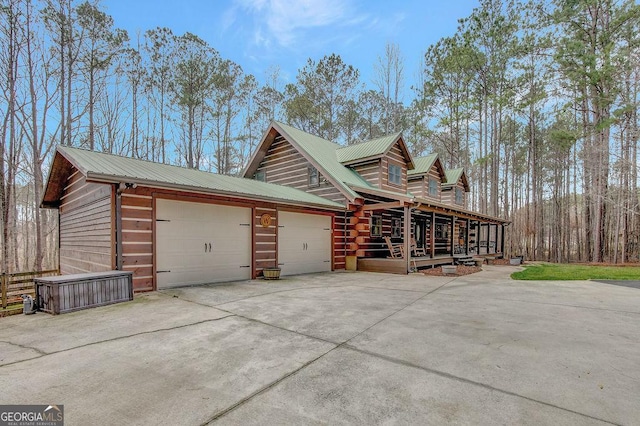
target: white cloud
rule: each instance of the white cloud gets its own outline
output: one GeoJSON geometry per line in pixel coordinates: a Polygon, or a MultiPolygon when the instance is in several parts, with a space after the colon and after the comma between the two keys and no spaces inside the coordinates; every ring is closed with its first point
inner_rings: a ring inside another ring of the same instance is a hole
{"type": "MultiPolygon", "coordinates": [[[[357,26],[366,20],[366,16],[356,14],[350,0],[236,0],[232,8],[233,20],[236,24],[240,19],[235,9],[240,9],[249,16],[252,21],[253,40],[258,46],[266,47],[277,45],[284,47],[293,47],[305,43],[311,30],[332,26],[357,26]]],[[[225,18],[225,26],[229,27],[235,23],[225,18]]]]}

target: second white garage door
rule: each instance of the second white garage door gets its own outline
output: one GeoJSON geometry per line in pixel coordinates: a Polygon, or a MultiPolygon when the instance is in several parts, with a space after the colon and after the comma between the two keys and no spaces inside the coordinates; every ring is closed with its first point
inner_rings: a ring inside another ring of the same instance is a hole
{"type": "Polygon", "coordinates": [[[288,275],[317,272],[331,271],[331,216],[286,212],[280,211],[278,215],[278,263],[281,270],[281,275],[288,275]]]}
{"type": "Polygon", "coordinates": [[[156,203],[156,253],[157,289],[184,285],[251,279],[251,209],[242,207],[229,206],[158,199],[156,203]]]}

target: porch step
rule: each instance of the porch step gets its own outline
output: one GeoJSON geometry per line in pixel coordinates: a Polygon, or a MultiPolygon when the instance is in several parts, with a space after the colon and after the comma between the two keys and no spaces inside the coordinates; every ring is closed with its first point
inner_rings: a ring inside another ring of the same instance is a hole
{"type": "Polygon", "coordinates": [[[461,264],[469,266],[475,265],[475,262],[471,256],[461,256],[455,258],[454,263],[459,265],[461,264]]]}

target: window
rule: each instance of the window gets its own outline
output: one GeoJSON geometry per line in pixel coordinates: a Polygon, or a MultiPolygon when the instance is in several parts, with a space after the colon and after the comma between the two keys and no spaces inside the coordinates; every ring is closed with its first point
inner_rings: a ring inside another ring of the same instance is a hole
{"type": "Polygon", "coordinates": [[[266,175],[264,170],[260,170],[255,173],[254,172],[253,179],[259,181],[266,182],[266,175]]]}
{"type": "Polygon", "coordinates": [[[370,233],[371,237],[381,237],[382,235],[382,217],[380,216],[372,216],[370,219],[370,233]]]}
{"type": "Polygon", "coordinates": [[[437,197],[438,193],[438,182],[434,179],[429,179],[429,196],[433,197],[437,197]]]}
{"type": "Polygon", "coordinates": [[[448,239],[449,235],[449,232],[448,234],[449,229],[447,225],[445,224],[440,223],[436,223],[435,228],[435,238],[438,239],[448,239]]]}
{"type": "Polygon", "coordinates": [[[401,219],[397,218],[393,218],[392,220],[391,235],[392,238],[400,238],[402,233],[401,219]]]}
{"type": "Polygon", "coordinates": [[[317,169],[311,166],[308,169],[308,176],[309,186],[319,186],[319,174],[317,169]]]}
{"type": "Polygon", "coordinates": [[[460,188],[456,188],[455,193],[455,203],[461,205],[464,203],[464,197],[463,192],[460,188]]]}
{"type": "Polygon", "coordinates": [[[389,164],[388,169],[388,182],[392,184],[399,185],[401,185],[401,167],[395,164],[389,164]]]}

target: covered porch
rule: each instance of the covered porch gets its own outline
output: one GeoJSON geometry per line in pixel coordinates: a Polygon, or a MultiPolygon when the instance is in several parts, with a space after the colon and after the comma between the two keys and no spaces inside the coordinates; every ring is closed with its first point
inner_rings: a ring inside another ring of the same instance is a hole
{"type": "Polygon", "coordinates": [[[410,202],[403,200],[390,201],[375,193],[376,197],[369,195],[362,206],[354,214],[356,221],[357,269],[363,271],[397,273],[404,274],[414,270],[448,264],[470,262],[475,257],[502,257],[504,252],[505,221],[500,219],[460,209],[426,200],[415,199],[410,202]]]}

